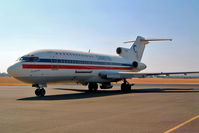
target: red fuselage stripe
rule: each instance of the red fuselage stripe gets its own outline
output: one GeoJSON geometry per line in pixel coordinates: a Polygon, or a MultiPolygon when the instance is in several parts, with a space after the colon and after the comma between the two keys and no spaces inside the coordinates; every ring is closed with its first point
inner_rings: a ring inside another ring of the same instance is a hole
{"type": "Polygon", "coordinates": [[[134,68],[130,67],[114,67],[98,66],[85,66],[69,65],[49,65],[33,64],[24,64],[22,65],[23,69],[100,69],[115,70],[131,70],[134,68]]]}

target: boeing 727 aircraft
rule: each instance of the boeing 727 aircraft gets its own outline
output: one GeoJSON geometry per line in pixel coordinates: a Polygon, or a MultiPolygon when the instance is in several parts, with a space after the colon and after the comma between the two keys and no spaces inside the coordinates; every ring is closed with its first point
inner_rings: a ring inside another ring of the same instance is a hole
{"type": "Polygon", "coordinates": [[[133,43],[130,49],[120,47],[115,50],[119,56],[114,56],[99,54],[90,53],[65,50],[40,50],[29,53],[21,57],[18,62],[8,68],[8,73],[15,78],[24,82],[31,83],[32,87],[36,87],[35,94],[38,96],[44,96],[46,92],[44,88],[47,87],[47,83],[61,81],[74,81],[88,86],[89,91],[97,91],[98,87],[98,84],[101,84],[100,89],[107,89],[112,88],[111,82],[121,81],[122,79],[123,83],[121,85],[121,91],[126,92],[131,91],[131,85],[125,79],[132,78],[141,78],[149,76],[158,75],[183,74],[195,73],[199,73],[199,72],[178,72],[156,73],[136,73],[145,69],[146,69],[146,65],[141,62],[142,56],[146,45],[151,41],[171,41],[171,39],[146,39],[140,36],[138,36],[135,41],[129,41],[123,43],[133,43]]]}

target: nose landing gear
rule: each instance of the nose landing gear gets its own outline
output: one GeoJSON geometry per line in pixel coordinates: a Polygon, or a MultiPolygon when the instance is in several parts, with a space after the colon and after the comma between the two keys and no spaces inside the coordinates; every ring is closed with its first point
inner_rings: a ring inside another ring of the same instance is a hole
{"type": "Polygon", "coordinates": [[[37,88],[35,91],[35,95],[38,96],[45,96],[46,92],[44,88],[37,88]]]}
{"type": "Polygon", "coordinates": [[[32,87],[36,87],[37,89],[35,91],[35,95],[38,96],[45,96],[46,92],[44,88],[45,87],[47,87],[47,84],[33,84],[32,87]]]}

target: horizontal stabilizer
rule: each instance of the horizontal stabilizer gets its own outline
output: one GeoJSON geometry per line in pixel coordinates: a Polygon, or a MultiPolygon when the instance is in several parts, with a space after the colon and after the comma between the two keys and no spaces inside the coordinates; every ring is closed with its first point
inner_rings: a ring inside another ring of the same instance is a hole
{"type": "MultiPolygon", "coordinates": [[[[172,39],[160,39],[153,38],[149,39],[144,39],[139,41],[147,41],[145,42],[152,41],[172,41],[172,39]]],[[[133,40],[124,42],[122,43],[132,43],[136,41],[137,40],[133,40]]]]}

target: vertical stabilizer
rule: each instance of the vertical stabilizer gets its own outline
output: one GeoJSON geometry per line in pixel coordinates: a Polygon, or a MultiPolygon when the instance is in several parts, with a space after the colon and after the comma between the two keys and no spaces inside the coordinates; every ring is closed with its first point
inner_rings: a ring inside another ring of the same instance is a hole
{"type": "Polygon", "coordinates": [[[124,49],[123,51],[125,52],[119,52],[123,54],[120,54],[120,55],[131,60],[140,62],[142,58],[145,47],[145,45],[149,43],[149,41],[172,41],[172,39],[153,39],[155,38],[151,39],[145,39],[144,37],[138,36],[137,37],[135,41],[128,41],[123,43],[133,43],[133,44],[130,49],[126,50],[125,48],[121,48],[121,50],[124,49]],[[125,50],[127,51],[124,51],[125,50]]]}
{"type": "Polygon", "coordinates": [[[145,45],[149,42],[147,41],[143,41],[146,39],[144,37],[138,36],[137,36],[136,40],[133,44],[130,49],[130,51],[132,55],[133,57],[134,55],[134,59],[140,62],[142,58],[145,47],[145,45]]]}

